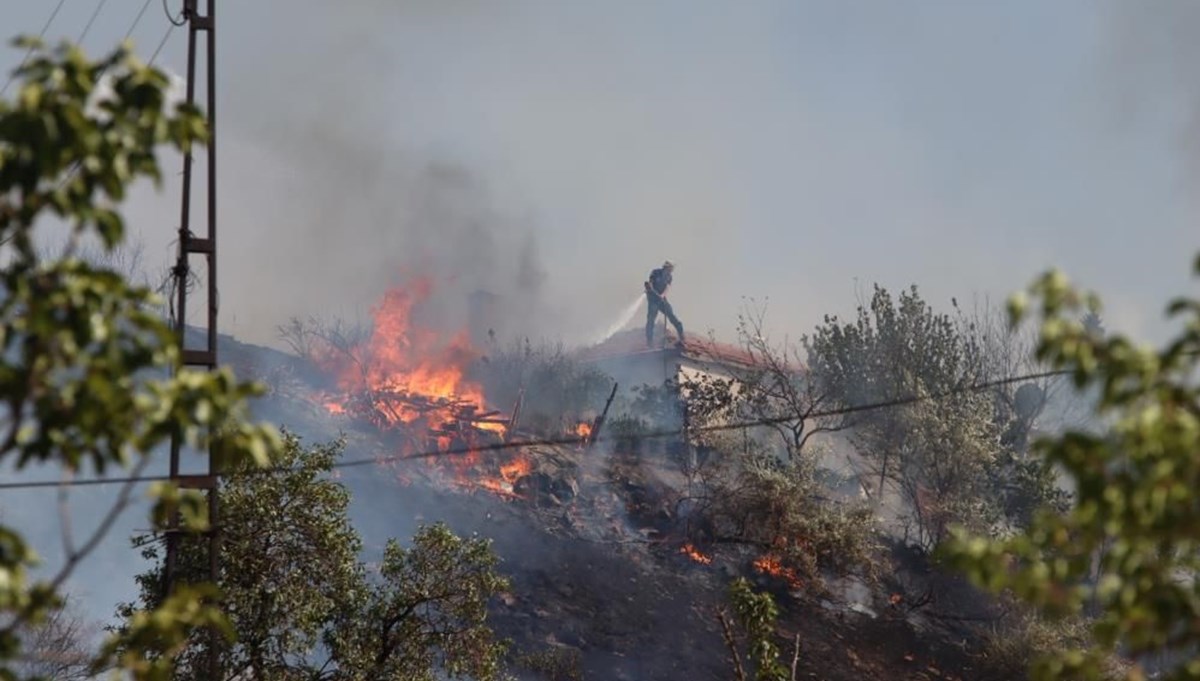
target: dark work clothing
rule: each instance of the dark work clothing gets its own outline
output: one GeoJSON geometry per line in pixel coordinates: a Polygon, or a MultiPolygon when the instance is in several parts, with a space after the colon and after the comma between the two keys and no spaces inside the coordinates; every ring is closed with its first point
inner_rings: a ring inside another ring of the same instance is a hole
{"type": "Polygon", "coordinates": [[[674,314],[672,306],[663,295],[672,282],[672,276],[670,272],[661,268],[652,271],[649,278],[649,286],[646,291],[647,303],[646,339],[648,347],[653,345],[653,328],[660,311],[674,327],[681,342],[684,337],[684,331],[682,323],[674,314]]]}
{"type": "Polygon", "coordinates": [[[649,276],[649,281],[654,291],[660,295],[664,294],[672,282],[672,274],[664,268],[659,268],[652,271],[649,276]]]}
{"type": "Polygon", "coordinates": [[[665,298],[653,296],[648,292],[648,308],[646,328],[646,337],[648,346],[653,344],[653,329],[657,316],[660,311],[674,327],[681,341],[684,336],[684,332],[682,324],[678,318],[676,317],[670,304],[665,298]]]}

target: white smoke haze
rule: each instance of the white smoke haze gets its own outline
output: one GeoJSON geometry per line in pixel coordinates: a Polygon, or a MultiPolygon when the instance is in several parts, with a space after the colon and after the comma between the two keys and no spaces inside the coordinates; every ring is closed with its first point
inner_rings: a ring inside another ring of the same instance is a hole
{"type": "MultiPolygon", "coordinates": [[[[1199,4],[1193,0],[948,3],[638,0],[587,3],[556,0],[261,0],[219,3],[219,96],[221,329],[243,340],[276,345],[275,328],[292,316],[331,315],[360,320],[387,287],[415,275],[433,275],[437,298],[426,322],[453,327],[464,324],[468,296],[480,288],[498,294],[511,334],[584,340],[642,304],[629,302],[650,269],[669,258],[677,264],[671,302],[689,331],[731,337],[743,296],[770,300],[770,330],[798,336],[828,313],[852,314],[856,292],[877,281],[893,289],[916,283],[937,308],[977,295],[999,300],[1054,264],[1101,291],[1107,301],[1106,326],[1154,337],[1161,333],[1160,308],[1166,297],[1195,288],[1185,271],[1198,243],[1189,164],[1200,158],[1199,4]]],[[[178,159],[170,158],[162,194],[140,188],[126,210],[152,272],[173,259],[179,192],[178,159]]],[[[112,2],[87,42],[93,55],[116,43],[140,2],[112,2]]],[[[0,22],[12,32],[36,30],[49,11],[44,0],[5,0],[0,22]]],[[[33,532],[53,563],[57,537],[52,499],[43,506],[13,501],[23,528],[42,519],[45,532],[33,532]]],[[[97,555],[92,574],[128,574],[133,553],[118,540],[97,555]]],[[[84,591],[102,617],[133,585],[90,580],[84,591]]],[[[185,31],[176,30],[158,65],[182,74],[185,31]]],[[[58,33],[74,38],[92,7],[68,2],[58,33]]],[[[143,55],[153,49],[165,26],[148,18],[137,37],[143,55]]],[[[80,517],[93,517],[108,494],[82,492],[75,498],[80,517]]],[[[397,535],[398,516],[372,510],[361,518],[397,535]]],[[[141,508],[122,518],[121,536],[144,523],[141,508]]],[[[6,72],[21,56],[8,49],[0,58],[6,72]]],[[[202,301],[195,301],[190,321],[199,323],[202,301]]]]}
{"type": "Polygon", "coordinates": [[[1200,81],[1196,78],[1195,65],[1200,62],[1200,4],[1186,0],[1153,0],[1147,3],[1133,4],[1113,1],[1106,4],[1109,14],[1107,35],[1112,47],[1105,60],[1106,94],[1115,95],[1109,102],[1116,114],[1116,119],[1126,126],[1166,130],[1166,142],[1175,141],[1191,170],[1200,170],[1198,163],[1200,148],[1200,81]]]}
{"type": "MultiPolygon", "coordinates": [[[[461,325],[468,294],[481,287],[499,295],[519,334],[582,340],[617,314],[650,269],[668,257],[678,264],[673,303],[688,329],[731,336],[742,297],[771,300],[771,328],[795,336],[828,314],[852,312],[856,286],[918,284],[934,305],[979,294],[1000,299],[1057,264],[1116,302],[1109,326],[1158,336],[1160,302],[1189,284],[1184,271],[1195,244],[1195,210],[1178,158],[1200,100],[1190,75],[1198,11],[1190,0],[934,5],[784,1],[563,3],[544,0],[368,1],[223,3],[218,21],[222,328],[246,340],[274,343],[274,327],[294,315],[319,314],[361,318],[388,285],[421,270],[438,275],[438,321],[461,325]],[[1123,110],[1130,125],[1113,126],[1123,110]]],[[[134,230],[167,262],[177,222],[178,177],[169,174],[162,195],[140,192],[128,208],[134,230]]],[[[92,52],[116,42],[137,7],[114,6],[86,42],[92,52]]],[[[158,62],[177,73],[184,69],[184,31],[177,31],[158,62]]],[[[46,11],[40,2],[17,0],[13,25],[37,26],[46,11]]],[[[158,42],[163,20],[134,34],[144,54],[158,42]]],[[[83,11],[60,22],[67,36],[87,19],[83,11]]]]}
{"type": "MultiPolygon", "coordinates": [[[[519,334],[582,339],[616,313],[649,269],[668,257],[678,262],[675,307],[688,328],[731,334],[742,296],[772,299],[772,327],[796,335],[830,312],[849,312],[856,284],[920,285],[936,305],[979,292],[1001,298],[1047,267],[1060,264],[1088,284],[1133,299],[1113,272],[1148,268],[1157,284],[1182,282],[1186,259],[1166,268],[1177,251],[1145,237],[1145,229],[1177,244],[1186,237],[1179,219],[1145,220],[1161,198],[1127,190],[1145,170],[1123,163],[1134,139],[1108,141],[1111,130],[1076,86],[1110,48],[1079,45],[1055,62],[1039,64],[1050,34],[1017,51],[1005,39],[983,40],[1021,11],[901,9],[876,6],[869,12],[764,2],[721,11],[674,2],[589,5],[548,2],[322,3],[247,3],[225,11],[222,107],[225,302],[240,334],[266,341],[280,315],[366,307],[400,273],[418,267],[436,273],[449,319],[460,318],[466,293],[486,287],[512,305],[519,334]],[[1089,247],[1099,233],[1112,249],[1089,247]]],[[[1065,30],[1080,17],[1045,9],[1033,17],[1065,30]]],[[[1145,320],[1117,312],[1114,324],[1144,329],[1145,320]]]]}

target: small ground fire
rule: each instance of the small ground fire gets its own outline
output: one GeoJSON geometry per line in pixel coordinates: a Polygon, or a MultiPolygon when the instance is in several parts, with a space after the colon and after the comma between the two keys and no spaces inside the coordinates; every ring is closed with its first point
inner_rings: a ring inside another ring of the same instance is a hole
{"type": "Polygon", "coordinates": [[[701,552],[691,543],[685,543],[680,549],[680,553],[685,555],[693,561],[700,564],[707,565],[711,564],[713,560],[711,557],[701,552]]]}
{"type": "Polygon", "coordinates": [[[755,569],[764,574],[768,574],[786,581],[792,589],[797,589],[802,588],[803,584],[795,570],[789,567],[785,566],[778,556],[771,554],[766,554],[756,559],[753,563],[755,569]]]}

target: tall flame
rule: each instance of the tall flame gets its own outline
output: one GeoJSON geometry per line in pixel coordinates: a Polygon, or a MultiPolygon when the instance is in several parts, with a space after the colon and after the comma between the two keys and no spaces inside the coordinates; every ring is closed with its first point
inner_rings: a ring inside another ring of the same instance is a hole
{"type": "MultiPolygon", "coordinates": [[[[334,415],[351,415],[365,419],[382,428],[403,428],[410,437],[405,439],[406,454],[428,448],[444,451],[463,446],[470,447],[506,436],[507,421],[496,412],[487,413],[482,386],[468,378],[468,368],[477,356],[465,330],[450,335],[414,322],[414,313],[432,296],[431,280],[422,278],[386,291],[380,301],[371,308],[372,325],[370,335],[363,340],[329,339],[321,355],[320,365],[335,379],[341,394],[323,398],[325,409],[334,415]]],[[[433,469],[452,475],[455,483],[469,488],[482,487],[511,496],[513,484],[532,469],[529,460],[519,460],[500,467],[499,474],[486,473],[478,452],[426,459],[433,469]]]]}
{"type": "MultiPolygon", "coordinates": [[[[419,278],[407,285],[390,288],[371,310],[372,326],[369,338],[351,347],[327,348],[323,365],[336,378],[339,388],[348,394],[365,395],[373,401],[376,413],[389,424],[410,423],[422,419],[432,427],[444,426],[454,420],[451,409],[460,411],[465,406],[482,412],[485,404],[482,387],[466,378],[467,367],[476,356],[465,330],[449,336],[413,323],[413,310],[429,299],[433,288],[428,278],[419,278]],[[401,395],[403,400],[391,399],[401,395]]],[[[325,407],[332,413],[338,414],[347,412],[345,404],[330,400],[325,407]]],[[[504,434],[503,424],[479,423],[476,428],[504,434]]]]}
{"type": "MultiPolygon", "coordinates": [[[[416,326],[411,322],[414,308],[429,299],[432,288],[428,278],[419,278],[409,286],[398,286],[388,290],[380,301],[371,308],[372,324],[371,335],[364,344],[348,353],[329,353],[331,367],[342,390],[397,391],[427,398],[470,402],[482,410],[484,402],[481,387],[465,379],[466,368],[475,356],[465,331],[447,337],[431,329],[416,326]]],[[[395,419],[408,422],[413,420],[419,415],[407,412],[395,414],[395,419]]]]}

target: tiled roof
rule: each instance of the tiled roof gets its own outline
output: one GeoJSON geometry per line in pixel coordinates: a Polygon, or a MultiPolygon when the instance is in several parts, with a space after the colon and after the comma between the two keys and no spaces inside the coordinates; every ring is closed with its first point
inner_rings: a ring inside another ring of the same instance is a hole
{"type": "Polygon", "coordinates": [[[619,332],[601,343],[581,349],[577,355],[582,361],[593,362],[616,358],[647,354],[672,353],[694,361],[751,366],[757,363],[751,354],[740,347],[701,337],[692,336],[687,338],[682,347],[676,345],[676,336],[669,331],[663,339],[661,333],[657,334],[653,347],[647,347],[643,329],[631,329],[619,332]]]}

